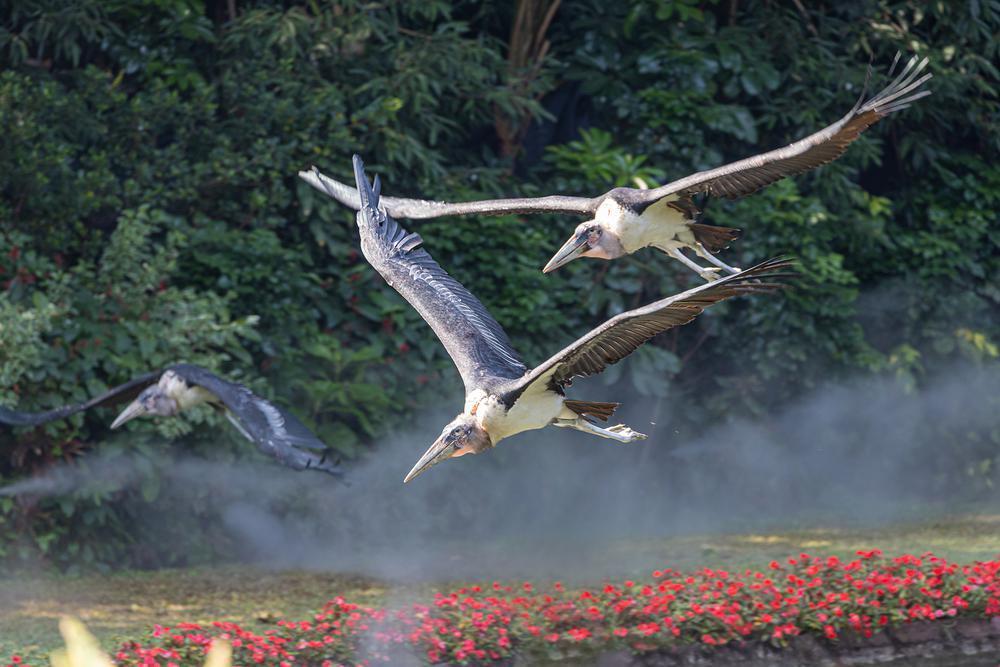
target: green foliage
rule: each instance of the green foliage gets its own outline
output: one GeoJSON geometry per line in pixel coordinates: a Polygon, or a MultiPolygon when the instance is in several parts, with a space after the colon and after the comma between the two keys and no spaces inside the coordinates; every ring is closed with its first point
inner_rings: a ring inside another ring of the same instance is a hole
{"type": "Polygon", "coordinates": [[[646,165],[647,157],[642,155],[635,156],[625,152],[614,143],[614,137],[608,132],[596,128],[583,131],[581,140],[571,141],[564,145],[551,146],[548,151],[548,158],[555,169],[564,173],[575,174],[583,184],[607,183],[609,187],[618,186],[647,187],[650,181],[664,180],[664,172],[654,167],[646,165]]]}
{"type": "MultiPolygon", "coordinates": [[[[350,181],[349,154],[360,151],[391,194],[457,199],[552,193],[596,194],[614,185],[655,185],[803,137],[842,115],[857,97],[870,59],[878,86],[896,49],[931,56],[933,96],[871,129],[837,162],[736,202],[708,201],[705,221],[746,230],[724,259],[741,267],[782,252],[799,258],[804,276],[788,295],[724,303],[610,370],[602,380],[649,396],[669,396],[690,429],[738,412],[768,414],[832,378],[884,373],[915,390],[957,362],[996,368],[1000,338],[997,212],[1000,206],[998,71],[1000,12],[994,3],[919,3],[896,0],[855,0],[801,12],[783,3],[566,0],[550,28],[551,52],[531,87],[509,85],[505,47],[512,17],[509,7],[469,2],[239,2],[233,18],[224,2],[193,0],[45,2],[0,4],[0,402],[40,410],[83,398],[147,370],[182,360],[206,365],[292,408],[342,455],[357,458],[394,422],[459,387],[452,365],[421,319],[373,272],[358,252],[352,215],[294,177],[311,163],[350,181]],[[559,81],[575,85],[591,100],[590,127],[516,178],[496,150],[495,113],[545,121],[540,96],[559,81]]],[[[537,270],[578,221],[561,216],[424,221],[414,225],[442,265],[483,299],[532,363],[609,316],[695,284],[697,279],[650,249],[610,264],[578,261],[546,277],[537,270]]],[[[109,408],[37,429],[0,433],[0,479],[6,481],[61,460],[140,460],[142,483],[25,506],[0,497],[0,557],[27,558],[40,551],[67,562],[140,561],[127,501],[137,494],[163,515],[161,453],[168,439],[178,451],[226,459],[258,455],[207,410],[111,436],[109,408]]],[[[997,480],[995,434],[941,434],[955,455],[942,463],[942,475],[984,486],[997,480]]],[[[174,559],[200,542],[196,533],[179,529],[174,559]]]]}

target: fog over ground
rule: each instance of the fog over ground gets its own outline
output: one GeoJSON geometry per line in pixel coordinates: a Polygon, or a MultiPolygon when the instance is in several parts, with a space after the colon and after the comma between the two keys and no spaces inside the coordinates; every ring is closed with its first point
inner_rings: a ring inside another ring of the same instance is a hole
{"type": "MultiPolygon", "coordinates": [[[[764,420],[740,420],[707,428],[699,438],[685,438],[671,428],[669,401],[632,396],[615,416],[651,437],[626,446],[573,431],[551,428],[511,437],[490,453],[444,462],[404,486],[402,478],[454,413],[448,410],[421,415],[406,433],[388,434],[368,458],[348,467],[349,486],[318,473],[299,473],[266,463],[233,465],[188,458],[172,462],[159,500],[182,512],[193,502],[191,489],[211,489],[211,504],[232,543],[230,555],[273,568],[300,567],[356,572],[401,581],[509,577],[584,579],[615,576],[660,566],[651,551],[628,548],[639,541],[679,535],[792,529],[810,526],[870,526],[885,522],[926,518],[929,512],[945,512],[957,491],[944,485],[940,462],[948,459],[946,432],[987,431],[1000,425],[1000,378],[969,367],[940,374],[919,394],[905,394],[897,383],[883,380],[838,384],[818,389],[779,414],[764,420]]],[[[86,468],[59,468],[44,477],[21,481],[0,492],[43,496],[83,490],[95,484],[127,485],[139,477],[132,457],[86,461],[86,468]]],[[[596,399],[610,398],[609,387],[580,384],[571,393],[596,399]]],[[[1000,510],[1000,496],[987,504],[1000,510]]]]}

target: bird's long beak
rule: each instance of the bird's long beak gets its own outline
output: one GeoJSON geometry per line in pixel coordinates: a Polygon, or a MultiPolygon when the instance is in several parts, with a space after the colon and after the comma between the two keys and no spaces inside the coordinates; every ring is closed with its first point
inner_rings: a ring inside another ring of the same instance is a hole
{"type": "Polygon", "coordinates": [[[456,452],[458,444],[454,438],[448,433],[439,437],[428,449],[408,473],[404,479],[405,484],[428,469],[437,464],[452,457],[456,452]]]}
{"type": "Polygon", "coordinates": [[[117,417],[111,425],[111,429],[115,429],[127,422],[135,418],[143,415],[147,413],[146,409],[140,400],[136,399],[125,408],[117,417]]]}
{"type": "Polygon", "coordinates": [[[543,268],[543,273],[548,273],[556,269],[581,256],[588,248],[587,241],[589,236],[585,233],[579,233],[572,236],[555,254],[543,268]]]}

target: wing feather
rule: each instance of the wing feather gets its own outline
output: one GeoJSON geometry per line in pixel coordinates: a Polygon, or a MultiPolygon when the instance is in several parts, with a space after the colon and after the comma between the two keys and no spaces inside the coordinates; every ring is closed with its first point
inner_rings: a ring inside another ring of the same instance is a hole
{"type": "Polygon", "coordinates": [[[553,389],[570,384],[575,377],[584,377],[596,374],[629,355],[651,338],[672,328],[689,322],[714,303],[741,294],[772,292],[784,286],[776,280],[790,275],[791,262],[782,258],[769,260],[748,269],[639,308],[617,315],[573,343],[531,371],[520,386],[521,392],[540,380],[553,389]]]}
{"type": "MultiPolygon", "coordinates": [[[[452,203],[427,200],[379,196],[379,204],[389,216],[399,218],[422,219],[453,215],[495,215],[557,212],[579,214],[593,213],[599,203],[599,199],[558,195],[544,197],[499,199],[452,203]]],[[[358,190],[321,173],[314,167],[309,171],[298,172],[300,177],[315,188],[354,210],[359,210],[361,206],[358,190]]]]}
{"type": "Polygon", "coordinates": [[[159,378],[160,372],[153,372],[144,374],[81,403],[68,405],[47,411],[34,413],[26,412],[20,412],[0,406],[0,423],[12,426],[37,426],[47,422],[65,418],[73,414],[98,406],[133,399],[145,388],[155,382],[159,378]]]}
{"type": "Polygon", "coordinates": [[[914,92],[933,76],[929,73],[919,76],[928,64],[928,59],[913,56],[898,76],[886,87],[866,102],[862,103],[864,93],[848,114],[826,128],[788,146],[686,177],[658,188],[634,192],[632,198],[640,202],[654,201],[670,194],[690,195],[700,193],[735,199],[752,193],[783,178],[810,170],[837,159],[866,129],[887,115],[906,108],[913,102],[930,94],[928,90],[914,92]]]}
{"type": "Polygon", "coordinates": [[[527,369],[511,345],[505,332],[479,300],[438,265],[427,251],[419,246],[420,237],[405,230],[379,206],[385,198],[379,198],[368,186],[360,157],[354,156],[354,163],[359,187],[364,190],[365,205],[358,211],[357,222],[361,235],[362,250],[366,258],[382,277],[416,309],[437,335],[458,368],[468,392],[493,378],[509,379],[522,377],[527,369]]]}
{"type": "Polygon", "coordinates": [[[335,475],[342,475],[341,467],[320,452],[329,451],[326,445],[291,413],[285,411],[252,392],[245,386],[222,379],[204,368],[188,364],[178,364],[169,368],[190,385],[196,385],[215,395],[227,409],[229,418],[238,422],[238,429],[253,442],[259,450],[283,464],[298,470],[316,469],[335,475]]]}

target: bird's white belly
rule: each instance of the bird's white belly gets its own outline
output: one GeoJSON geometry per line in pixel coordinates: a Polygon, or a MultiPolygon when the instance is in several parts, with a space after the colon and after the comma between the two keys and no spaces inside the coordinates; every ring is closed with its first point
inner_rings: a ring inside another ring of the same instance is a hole
{"type": "Polygon", "coordinates": [[[630,214],[621,218],[617,223],[615,231],[619,238],[623,248],[629,253],[651,245],[665,250],[690,246],[695,240],[688,221],[681,212],[667,205],[674,197],[667,197],[646,208],[640,216],[630,214]]]}
{"type": "Polygon", "coordinates": [[[158,383],[166,394],[175,400],[180,411],[185,410],[195,405],[207,402],[219,402],[218,397],[198,385],[190,386],[172,371],[168,370],[161,377],[158,383]]]}
{"type": "Polygon", "coordinates": [[[524,431],[543,428],[561,413],[564,397],[554,392],[547,390],[532,392],[530,390],[523,393],[511,408],[505,411],[502,403],[494,397],[488,397],[479,403],[476,413],[476,417],[480,424],[489,433],[494,445],[502,439],[524,431]]]}

